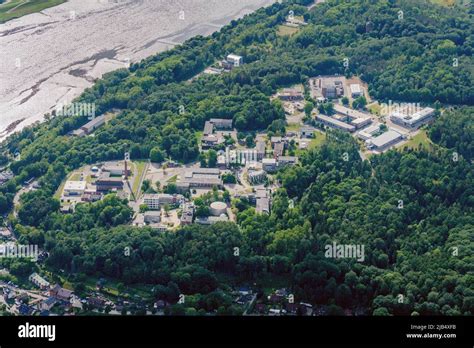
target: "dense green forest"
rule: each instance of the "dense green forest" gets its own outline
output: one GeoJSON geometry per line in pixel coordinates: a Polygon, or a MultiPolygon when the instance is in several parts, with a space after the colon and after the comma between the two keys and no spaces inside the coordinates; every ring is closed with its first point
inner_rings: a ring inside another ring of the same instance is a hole
{"type": "MultiPolygon", "coordinates": [[[[31,177],[40,178],[42,189],[23,195],[17,218],[13,222],[21,241],[41,244],[51,253],[46,265],[53,270],[65,270],[73,283],[79,284],[84,275],[112,277],[126,284],[155,283],[155,297],[175,301],[180,293],[206,296],[196,307],[204,310],[223,308],[229,313],[237,313],[221,290],[233,285],[256,283],[263,287],[262,279],[283,276],[299,301],[331,305],[331,314],[341,314],[343,309],[361,309],[368,314],[384,315],[393,314],[474,314],[474,245],[473,110],[474,100],[473,71],[474,28],[472,16],[465,8],[444,8],[419,0],[329,0],[308,12],[305,6],[312,1],[294,1],[269,7],[233,22],[208,38],[197,37],[176,48],[107,75],[79,98],[80,102],[96,103],[99,114],[110,112],[118,114],[92,137],[70,138],[65,134],[88,121],[80,117],[52,117],[49,121],[11,136],[5,146],[11,154],[21,152],[21,159],[10,165],[16,177],[0,189],[0,211],[8,212],[18,186],[31,177]],[[148,159],[157,147],[166,155],[182,163],[197,160],[199,154],[196,134],[210,117],[232,118],[238,130],[278,129],[285,115],[280,103],[270,101],[269,96],[279,88],[295,83],[306,83],[308,77],[335,73],[360,76],[369,83],[371,95],[381,101],[394,100],[446,104],[447,110],[428,131],[430,139],[440,147],[430,151],[392,151],[362,162],[354,138],[338,132],[329,132],[326,144],[304,154],[299,165],[278,174],[283,187],[274,195],[271,216],[259,215],[244,201],[238,201],[238,224],[220,223],[211,227],[189,226],[176,233],[163,233],[127,226],[131,213],[125,202],[111,196],[98,203],[80,206],[73,214],[62,215],[53,194],[68,172],[82,165],[119,158],[129,150],[133,159],[148,159]],[[364,263],[325,258],[324,246],[333,242],[365,245],[366,257],[364,263]],[[246,64],[225,75],[191,78],[232,51],[245,57],[246,64]],[[305,18],[309,25],[290,37],[278,36],[278,28],[290,11],[305,18]],[[240,248],[240,257],[233,256],[235,247],[240,248]],[[131,248],[131,256],[124,255],[124,248],[131,248]],[[454,161],[453,150],[460,154],[454,161]],[[296,203],[289,209],[289,199],[296,203]]],[[[27,274],[31,265],[9,265],[20,274],[27,274]]]]}

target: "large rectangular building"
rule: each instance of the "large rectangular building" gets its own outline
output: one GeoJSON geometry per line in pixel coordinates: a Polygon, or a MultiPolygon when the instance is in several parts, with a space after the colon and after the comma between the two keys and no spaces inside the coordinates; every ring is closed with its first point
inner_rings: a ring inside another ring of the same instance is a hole
{"type": "Polygon", "coordinates": [[[214,125],[210,121],[206,121],[205,124],[203,134],[205,136],[212,135],[214,131],[214,125]]]}
{"type": "Polygon", "coordinates": [[[219,178],[220,170],[217,168],[195,168],[185,173],[183,180],[179,182],[180,186],[185,185],[191,189],[194,188],[211,188],[215,186],[220,187],[223,185],[222,179],[219,178]]]}
{"type": "Polygon", "coordinates": [[[235,67],[241,66],[243,63],[243,57],[235,54],[229,54],[226,58],[227,62],[228,62],[234,66],[235,67]]]}
{"type": "Polygon", "coordinates": [[[123,181],[121,177],[111,177],[109,172],[104,172],[106,173],[102,173],[95,183],[97,192],[105,192],[115,190],[123,190],[124,185],[123,181]]]}
{"type": "Polygon", "coordinates": [[[168,204],[169,205],[177,204],[179,203],[182,196],[177,195],[163,194],[145,194],[143,200],[149,209],[154,210],[158,210],[163,206],[168,204]]]}
{"type": "Polygon", "coordinates": [[[356,127],[356,129],[360,129],[370,124],[371,124],[372,120],[369,118],[355,118],[357,119],[353,119],[350,123],[352,123],[350,124],[356,127]]]}
{"type": "Polygon", "coordinates": [[[73,135],[78,137],[82,137],[90,134],[100,127],[105,124],[106,120],[105,115],[104,115],[93,118],[90,122],[89,122],[84,125],[78,129],[70,133],[73,135]]]}
{"type": "Polygon", "coordinates": [[[373,149],[375,149],[379,151],[383,151],[399,142],[399,141],[403,139],[403,136],[399,133],[395,131],[391,130],[388,131],[373,139],[368,141],[369,146],[373,149]]]}
{"type": "Polygon", "coordinates": [[[303,100],[304,98],[303,92],[297,89],[291,88],[286,88],[277,94],[278,98],[284,101],[296,101],[303,100]]]}
{"type": "Polygon", "coordinates": [[[64,187],[64,196],[81,196],[83,195],[87,185],[86,181],[67,181],[64,187]]]}
{"type": "Polygon", "coordinates": [[[423,125],[429,122],[433,117],[435,113],[435,109],[427,107],[419,111],[412,114],[407,114],[403,112],[397,111],[393,112],[390,116],[391,121],[406,128],[413,129],[417,129],[423,125]]]}
{"type": "Polygon", "coordinates": [[[350,87],[351,94],[352,98],[356,98],[362,96],[363,94],[360,84],[351,84],[350,87]]]}
{"type": "Polygon", "coordinates": [[[370,118],[370,115],[366,113],[346,107],[340,104],[334,104],[334,111],[339,114],[346,116],[352,119],[353,119],[364,118],[362,119],[370,118]]]}
{"type": "Polygon", "coordinates": [[[319,114],[321,115],[317,115],[316,120],[330,127],[350,132],[354,132],[356,130],[355,126],[346,123],[338,120],[334,118],[319,114]]]}
{"type": "Polygon", "coordinates": [[[374,135],[380,132],[380,124],[376,124],[366,128],[365,129],[360,131],[357,136],[361,139],[363,140],[367,140],[371,139],[374,135]]]}
{"type": "Polygon", "coordinates": [[[266,143],[263,141],[258,141],[256,145],[257,156],[257,160],[261,161],[265,156],[266,150],[266,143]]]}
{"type": "Polygon", "coordinates": [[[208,121],[213,124],[215,128],[220,129],[232,129],[233,125],[233,120],[231,119],[227,119],[213,118],[208,121]]]}

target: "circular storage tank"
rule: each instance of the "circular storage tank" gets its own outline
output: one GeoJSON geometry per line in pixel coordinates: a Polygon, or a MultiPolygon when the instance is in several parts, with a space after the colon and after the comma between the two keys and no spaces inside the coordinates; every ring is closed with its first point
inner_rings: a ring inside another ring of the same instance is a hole
{"type": "Polygon", "coordinates": [[[223,213],[225,216],[227,209],[227,204],[223,202],[212,202],[210,206],[210,213],[214,216],[221,216],[223,213]]]}

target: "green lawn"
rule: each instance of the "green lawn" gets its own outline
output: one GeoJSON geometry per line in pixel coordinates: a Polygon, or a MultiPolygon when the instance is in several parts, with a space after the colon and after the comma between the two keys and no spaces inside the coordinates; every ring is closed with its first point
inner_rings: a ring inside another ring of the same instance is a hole
{"type": "Polygon", "coordinates": [[[382,108],[381,105],[377,102],[370,104],[367,107],[370,113],[377,115],[381,115],[380,114],[382,108]]]}
{"type": "Polygon", "coordinates": [[[430,150],[433,148],[433,144],[429,138],[426,131],[422,130],[417,134],[405,144],[402,148],[406,148],[417,149],[421,146],[422,148],[426,150],[430,150]]]}
{"type": "Polygon", "coordinates": [[[305,149],[296,149],[295,154],[297,156],[301,156],[303,152],[319,148],[325,143],[326,139],[326,135],[325,133],[315,132],[315,136],[314,138],[310,140],[308,147],[305,149]]]}
{"type": "Polygon", "coordinates": [[[292,27],[284,25],[280,25],[278,28],[277,35],[280,36],[291,36],[298,32],[299,30],[300,29],[296,27],[292,27]]]}
{"type": "Polygon", "coordinates": [[[446,6],[453,6],[456,2],[456,0],[430,0],[430,1],[439,5],[446,6]]]}
{"type": "Polygon", "coordinates": [[[9,20],[33,13],[39,12],[47,8],[51,7],[56,6],[67,1],[65,0],[12,0],[0,5],[0,23],[3,23],[9,20]]]}
{"type": "Polygon", "coordinates": [[[317,132],[315,134],[315,138],[312,140],[311,141],[308,147],[309,150],[313,149],[318,148],[322,146],[326,140],[326,134],[317,132]]]}
{"type": "Polygon", "coordinates": [[[137,174],[135,178],[134,176],[134,180],[132,188],[135,197],[139,197],[139,192],[141,188],[140,185],[141,178],[144,172],[147,162],[141,161],[140,162],[136,161],[138,162],[133,162],[133,165],[136,166],[137,174]]]}
{"type": "Polygon", "coordinates": [[[297,123],[289,123],[286,127],[286,131],[289,132],[296,132],[300,130],[302,126],[301,124],[297,123]]]}

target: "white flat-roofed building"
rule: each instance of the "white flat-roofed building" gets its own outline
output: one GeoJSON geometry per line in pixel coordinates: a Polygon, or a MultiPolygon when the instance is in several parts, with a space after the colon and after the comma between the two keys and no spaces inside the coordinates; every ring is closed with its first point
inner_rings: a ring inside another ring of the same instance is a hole
{"type": "Polygon", "coordinates": [[[435,113],[435,109],[427,107],[419,111],[412,114],[407,114],[403,112],[397,111],[391,113],[390,117],[391,121],[406,128],[412,129],[416,129],[429,122],[433,117],[435,113]]]}
{"type": "Polygon", "coordinates": [[[358,110],[355,110],[339,104],[334,104],[334,111],[339,114],[346,116],[352,119],[356,119],[360,118],[365,119],[367,118],[370,119],[370,115],[366,113],[362,112],[358,110]]]}
{"type": "Polygon", "coordinates": [[[63,191],[65,196],[81,196],[83,195],[85,191],[87,186],[87,182],[85,181],[67,181],[64,187],[63,191]]]}
{"type": "Polygon", "coordinates": [[[368,125],[372,122],[370,118],[356,118],[351,121],[351,124],[355,126],[357,128],[355,129],[360,129],[368,125]]]}
{"type": "Polygon", "coordinates": [[[363,94],[362,89],[360,85],[361,84],[351,84],[350,87],[351,94],[352,98],[356,98],[362,96],[363,94]]]}
{"type": "Polygon", "coordinates": [[[235,67],[241,66],[243,63],[243,57],[235,54],[229,54],[226,59],[227,61],[228,62],[232,64],[235,67]]]}
{"type": "Polygon", "coordinates": [[[153,210],[157,210],[161,208],[161,206],[169,204],[170,205],[174,204],[178,204],[182,198],[183,197],[179,195],[161,194],[146,194],[145,193],[143,201],[145,205],[146,204],[149,209],[153,210]]]}
{"type": "Polygon", "coordinates": [[[125,164],[121,165],[120,163],[109,163],[111,164],[106,164],[102,169],[103,172],[107,172],[110,173],[111,176],[122,176],[126,174],[129,176],[131,173],[130,169],[127,168],[127,174],[125,171],[125,164]]]}
{"type": "Polygon", "coordinates": [[[39,275],[38,273],[34,273],[29,276],[29,280],[34,284],[40,288],[42,289],[46,289],[50,287],[50,283],[39,275]]]}
{"type": "Polygon", "coordinates": [[[363,140],[367,140],[372,138],[374,134],[380,132],[380,124],[376,124],[368,127],[360,131],[357,135],[357,137],[363,140]]]}
{"type": "Polygon", "coordinates": [[[390,130],[386,132],[377,137],[372,139],[373,140],[368,140],[370,147],[379,151],[382,151],[394,145],[404,138],[403,137],[400,133],[399,133],[393,130],[390,130]]]}
{"type": "Polygon", "coordinates": [[[321,115],[317,115],[316,120],[317,121],[321,122],[326,125],[333,128],[339,129],[350,132],[354,132],[356,130],[355,126],[346,123],[338,120],[334,118],[320,114],[321,115]]]}

